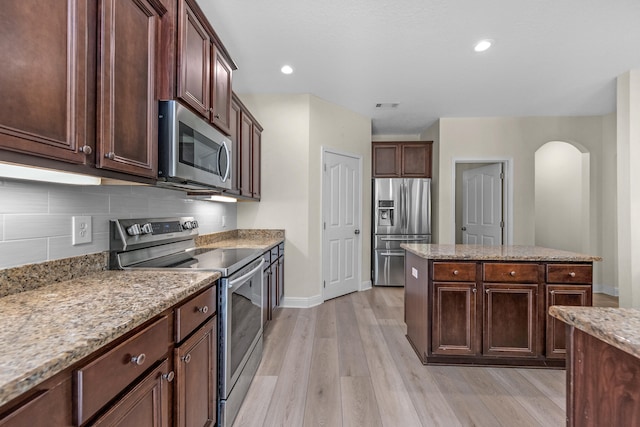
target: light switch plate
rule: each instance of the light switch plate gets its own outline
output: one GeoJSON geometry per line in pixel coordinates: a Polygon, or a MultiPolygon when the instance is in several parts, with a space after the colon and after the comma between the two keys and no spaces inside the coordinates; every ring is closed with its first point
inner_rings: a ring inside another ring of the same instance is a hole
{"type": "Polygon", "coordinates": [[[92,242],[92,220],[91,216],[72,216],[72,245],[76,245],[90,243],[92,242]]]}
{"type": "Polygon", "coordinates": [[[416,268],[412,267],[411,269],[411,273],[413,277],[417,279],[418,277],[418,270],[416,268]]]}

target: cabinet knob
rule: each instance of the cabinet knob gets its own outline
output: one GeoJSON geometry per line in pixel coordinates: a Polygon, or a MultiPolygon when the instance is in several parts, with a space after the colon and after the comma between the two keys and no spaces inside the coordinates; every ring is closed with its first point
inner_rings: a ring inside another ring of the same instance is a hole
{"type": "Polygon", "coordinates": [[[220,114],[216,114],[215,113],[214,118],[219,119],[221,118],[220,114]]]}
{"type": "Polygon", "coordinates": [[[570,272],[569,275],[570,277],[574,278],[576,276],[575,272],[570,272]]]}
{"type": "Polygon", "coordinates": [[[459,271],[458,270],[454,270],[453,273],[453,275],[458,275],[459,273],[459,271]]]}
{"type": "Polygon", "coordinates": [[[171,371],[167,373],[162,375],[162,378],[166,380],[168,382],[172,382],[175,376],[174,371],[171,371]]]}
{"type": "Polygon", "coordinates": [[[553,290],[549,292],[551,293],[549,294],[554,295],[555,293],[555,291],[553,290]]]}
{"type": "Polygon", "coordinates": [[[90,155],[92,152],[92,148],[90,146],[86,145],[85,145],[81,147],[81,151],[86,155],[90,155]]]}
{"type": "Polygon", "coordinates": [[[182,357],[181,359],[184,363],[188,364],[191,360],[191,356],[192,355],[188,354],[187,355],[182,357]]]}
{"type": "Polygon", "coordinates": [[[487,288],[485,292],[487,293],[485,294],[488,294],[490,293],[490,290],[488,289],[487,288]]]}
{"type": "Polygon", "coordinates": [[[478,290],[474,287],[472,290],[473,293],[476,293],[477,291],[478,290]]]}
{"type": "Polygon", "coordinates": [[[208,306],[204,305],[206,306],[200,307],[198,307],[197,310],[199,312],[205,314],[208,312],[208,306]]]}
{"type": "Polygon", "coordinates": [[[132,364],[138,365],[138,366],[143,364],[146,358],[146,355],[143,353],[139,354],[141,355],[136,356],[132,356],[130,360],[132,364]]]}
{"type": "Polygon", "coordinates": [[[214,109],[213,111],[213,108],[209,108],[209,112],[213,113],[214,109]]]}
{"type": "Polygon", "coordinates": [[[515,271],[511,271],[509,274],[511,275],[509,276],[513,276],[512,277],[516,275],[516,272],[515,271]]]}
{"type": "Polygon", "coordinates": [[[116,159],[115,158],[115,153],[113,152],[109,152],[105,154],[105,158],[112,160],[116,159]]]}

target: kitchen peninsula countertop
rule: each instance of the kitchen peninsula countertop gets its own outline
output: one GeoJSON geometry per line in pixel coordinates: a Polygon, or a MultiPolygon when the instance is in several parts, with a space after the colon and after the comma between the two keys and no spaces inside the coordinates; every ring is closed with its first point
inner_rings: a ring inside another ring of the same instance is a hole
{"type": "Polygon", "coordinates": [[[0,311],[2,318],[0,333],[0,406],[75,363],[198,291],[210,285],[220,277],[219,273],[204,272],[196,273],[153,271],[102,271],[74,279],[46,285],[36,289],[18,293],[0,298],[0,311]]]}
{"type": "Polygon", "coordinates": [[[551,306],[549,310],[550,315],[574,327],[640,359],[640,309],[626,308],[594,307],[551,306]]]}
{"type": "Polygon", "coordinates": [[[426,259],[441,260],[466,260],[489,261],[550,261],[573,262],[583,262],[602,261],[601,257],[536,246],[502,245],[498,246],[469,245],[465,244],[422,244],[409,243],[400,245],[402,248],[418,256],[426,259]]]}

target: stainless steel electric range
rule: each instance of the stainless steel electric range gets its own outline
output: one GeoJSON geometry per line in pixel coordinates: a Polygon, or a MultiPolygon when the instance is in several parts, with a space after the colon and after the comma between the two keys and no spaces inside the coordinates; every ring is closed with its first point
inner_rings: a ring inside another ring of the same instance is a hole
{"type": "Polygon", "coordinates": [[[110,230],[110,269],[169,269],[177,271],[218,271],[222,276],[217,287],[218,301],[217,305],[218,323],[218,387],[217,391],[218,425],[231,426],[245,397],[262,357],[262,299],[264,258],[260,249],[236,248],[211,249],[195,247],[195,239],[198,235],[198,223],[193,217],[112,220],[110,230]]]}

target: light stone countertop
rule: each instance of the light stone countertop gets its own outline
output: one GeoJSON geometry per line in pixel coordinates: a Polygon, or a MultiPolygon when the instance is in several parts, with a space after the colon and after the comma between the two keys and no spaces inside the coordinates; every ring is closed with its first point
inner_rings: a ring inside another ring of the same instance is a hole
{"type": "Polygon", "coordinates": [[[640,359],[640,309],[628,308],[594,307],[551,306],[549,310],[550,315],[613,346],[640,359]]]}
{"type": "Polygon", "coordinates": [[[0,334],[0,406],[84,358],[108,343],[120,337],[196,292],[212,284],[221,275],[212,272],[186,273],[155,271],[104,271],[0,298],[1,327],[0,334]]]}
{"type": "Polygon", "coordinates": [[[422,244],[408,243],[400,245],[402,248],[422,258],[437,260],[467,260],[490,261],[551,261],[574,262],[585,262],[602,261],[601,257],[548,248],[532,246],[502,245],[498,246],[438,244],[422,244]]]}

